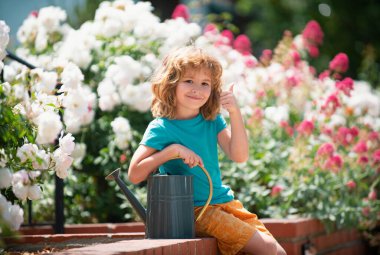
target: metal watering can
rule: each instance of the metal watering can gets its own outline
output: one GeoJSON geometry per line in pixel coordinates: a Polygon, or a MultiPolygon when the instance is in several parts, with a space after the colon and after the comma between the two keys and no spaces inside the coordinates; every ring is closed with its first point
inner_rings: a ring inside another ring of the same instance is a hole
{"type": "MultiPolygon", "coordinates": [[[[145,209],[133,194],[127,187],[120,177],[120,167],[106,177],[106,180],[115,180],[118,185],[121,189],[146,226],[146,238],[155,239],[182,239],[195,238],[194,210],[193,197],[193,176],[185,175],[150,175],[147,180],[147,209],[145,209]]],[[[210,202],[212,197],[213,189],[212,182],[207,170],[205,168],[198,165],[206,175],[208,179],[210,187],[209,197],[196,220],[200,219],[210,202]]]]}

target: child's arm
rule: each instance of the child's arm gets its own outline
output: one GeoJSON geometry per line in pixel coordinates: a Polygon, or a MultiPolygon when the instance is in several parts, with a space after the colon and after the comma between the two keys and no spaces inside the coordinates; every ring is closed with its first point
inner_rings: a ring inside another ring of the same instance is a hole
{"type": "Polygon", "coordinates": [[[128,177],[131,182],[135,184],[139,183],[147,179],[150,173],[154,172],[159,166],[168,161],[177,157],[182,158],[185,164],[189,165],[191,168],[199,164],[203,166],[202,159],[196,154],[194,152],[179,144],[172,144],[160,151],[147,146],[141,145],[139,146],[132,157],[128,171],[128,177]]]}
{"type": "Polygon", "coordinates": [[[222,107],[226,109],[229,113],[231,125],[231,131],[227,128],[218,133],[218,142],[221,147],[230,159],[234,161],[239,163],[247,161],[249,152],[248,147],[248,140],[242,116],[239,107],[233,94],[233,84],[228,91],[221,92],[221,99],[220,99],[222,107]]]}

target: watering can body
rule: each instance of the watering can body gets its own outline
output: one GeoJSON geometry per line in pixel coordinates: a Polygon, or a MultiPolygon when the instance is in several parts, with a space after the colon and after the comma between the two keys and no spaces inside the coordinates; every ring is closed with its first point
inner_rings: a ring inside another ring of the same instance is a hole
{"type": "Polygon", "coordinates": [[[193,196],[193,176],[181,175],[152,175],[148,177],[147,184],[147,209],[145,209],[129,189],[125,183],[120,179],[120,169],[117,169],[106,177],[107,180],[115,180],[131,204],[145,224],[146,228],[146,238],[157,239],[187,239],[195,237],[194,209],[193,196]]]}
{"type": "Polygon", "coordinates": [[[151,175],[147,181],[147,197],[146,232],[146,237],[154,239],[160,238],[171,239],[180,239],[195,238],[194,210],[193,195],[193,176],[179,175],[151,175]]]}

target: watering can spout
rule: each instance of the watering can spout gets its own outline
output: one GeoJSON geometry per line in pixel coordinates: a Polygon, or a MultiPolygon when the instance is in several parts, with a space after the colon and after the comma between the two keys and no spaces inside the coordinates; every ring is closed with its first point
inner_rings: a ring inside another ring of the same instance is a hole
{"type": "Polygon", "coordinates": [[[125,195],[142,220],[146,223],[146,210],[142,205],[137,199],[132,192],[128,189],[126,184],[121,180],[120,175],[120,168],[119,168],[110,173],[106,178],[106,180],[115,180],[118,185],[125,195]]]}

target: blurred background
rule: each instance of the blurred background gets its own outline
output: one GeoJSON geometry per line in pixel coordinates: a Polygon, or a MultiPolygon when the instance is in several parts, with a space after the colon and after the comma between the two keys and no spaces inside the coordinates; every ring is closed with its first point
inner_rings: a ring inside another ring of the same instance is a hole
{"type": "MultiPolygon", "coordinates": [[[[300,33],[308,21],[315,20],[320,24],[324,34],[324,42],[320,49],[320,56],[316,59],[311,59],[310,64],[316,67],[318,72],[323,71],[334,56],[340,52],[346,53],[350,60],[350,67],[346,75],[356,79],[367,80],[375,87],[380,87],[380,23],[377,19],[380,15],[380,2],[375,0],[351,0],[349,5],[346,0],[269,0],[265,1],[255,0],[202,0],[162,1],[152,0],[152,4],[155,8],[154,13],[163,20],[170,17],[176,5],[182,3],[188,5],[191,15],[191,21],[204,25],[211,22],[217,24],[220,29],[230,29],[235,35],[246,34],[252,40],[253,54],[258,58],[264,49],[273,49],[281,38],[285,29],[295,34],[300,33]]],[[[93,19],[95,11],[101,0],[41,0],[37,1],[23,0],[0,0],[0,19],[5,20],[11,29],[11,36],[10,49],[17,46],[16,32],[18,28],[29,13],[42,7],[52,5],[61,7],[68,12],[68,23],[76,29],[85,21],[93,19]]]]}

